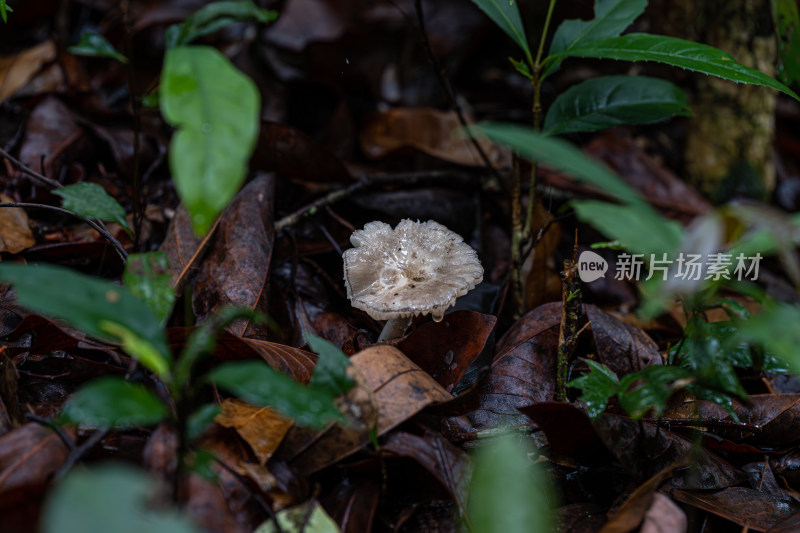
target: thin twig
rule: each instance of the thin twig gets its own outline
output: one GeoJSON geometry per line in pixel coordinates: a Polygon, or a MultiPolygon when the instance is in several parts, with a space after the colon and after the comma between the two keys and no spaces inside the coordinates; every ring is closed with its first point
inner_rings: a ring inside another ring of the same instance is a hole
{"type": "Polygon", "coordinates": [[[56,483],[62,479],[75,465],[84,455],[90,451],[109,433],[109,429],[101,429],[94,432],[91,436],[78,446],[73,447],[64,463],[55,474],[52,482],[56,483]]]}
{"type": "Polygon", "coordinates": [[[486,168],[493,176],[502,187],[503,181],[501,175],[493,165],[485,152],[471,131],[462,109],[457,100],[454,90],[445,73],[444,68],[435,54],[430,43],[426,28],[422,6],[422,0],[415,0],[414,4],[417,17],[418,27],[427,55],[433,66],[440,84],[449,102],[450,106],[455,112],[460,124],[466,133],[471,143],[478,153],[486,168]]]}
{"type": "Polygon", "coordinates": [[[123,261],[127,261],[128,255],[121,243],[101,224],[94,220],[82,216],[72,211],[62,208],[45,204],[29,203],[5,202],[7,203],[0,203],[0,207],[35,208],[44,209],[67,214],[79,219],[87,224],[100,233],[114,248],[123,261]]]}
{"type": "Polygon", "coordinates": [[[305,216],[316,213],[318,209],[328,206],[350,197],[355,193],[372,186],[403,183],[410,184],[427,179],[437,179],[450,178],[456,175],[465,175],[465,169],[456,170],[428,171],[418,172],[396,173],[380,173],[365,175],[357,182],[343,189],[337,189],[297,210],[275,222],[274,228],[277,234],[289,226],[296,224],[305,216]]]}
{"type": "Polygon", "coordinates": [[[39,173],[30,168],[12,156],[4,149],[0,147],[0,156],[8,160],[15,167],[25,175],[42,185],[44,185],[52,189],[62,188],[62,184],[39,173]]]}
{"type": "Polygon", "coordinates": [[[70,437],[66,434],[61,426],[52,420],[48,418],[41,417],[32,413],[27,413],[26,418],[42,426],[53,430],[63,443],[69,450],[73,450],[75,448],[75,444],[70,437]]]}

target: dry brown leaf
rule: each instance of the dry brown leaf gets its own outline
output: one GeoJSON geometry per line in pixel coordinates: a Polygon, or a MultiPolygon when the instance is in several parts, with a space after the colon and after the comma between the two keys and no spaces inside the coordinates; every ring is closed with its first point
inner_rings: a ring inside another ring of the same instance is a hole
{"type": "Polygon", "coordinates": [[[266,463],[280,444],[287,432],[293,424],[291,420],[286,418],[270,407],[256,407],[237,399],[230,398],[223,401],[221,406],[222,412],[215,417],[215,422],[225,427],[234,429],[249,445],[262,465],[266,463]]]}
{"type": "MultiPolygon", "coordinates": [[[[34,245],[36,242],[29,225],[29,220],[26,213],[22,208],[10,207],[0,208],[0,252],[17,253],[34,245]]],[[[13,203],[14,199],[4,194],[0,194],[0,200],[4,203],[13,203]]]]}
{"type": "Polygon", "coordinates": [[[4,101],[31,80],[41,68],[45,64],[56,59],[56,47],[53,41],[45,41],[33,47],[16,54],[0,57],[0,102],[4,101]]]}
{"type": "MultiPolygon", "coordinates": [[[[367,123],[360,135],[361,145],[366,155],[372,158],[381,158],[396,150],[407,147],[415,149],[437,158],[462,165],[483,166],[483,161],[470,140],[461,133],[462,127],[455,112],[444,112],[428,108],[398,108],[377,114],[367,123]]],[[[492,164],[498,167],[506,165],[509,160],[507,153],[486,140],[480,140],[479,143],[492,164]]]]}

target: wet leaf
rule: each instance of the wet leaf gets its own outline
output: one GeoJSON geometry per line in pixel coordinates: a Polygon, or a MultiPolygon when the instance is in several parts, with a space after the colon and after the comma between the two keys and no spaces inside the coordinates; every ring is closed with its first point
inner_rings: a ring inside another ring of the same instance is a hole
{"type": "Polygon", "coordinates": [[[679,490],[672,491],[671,495],[679,501],[722,517],[735,523],[754,531],[766,531],[782,522],[800,509],[796,503],[780,500],[771,495],[743,487],[730,487],[716,492],[679,490]]]}
{"type": "Polygon", "coordinates": [[[156,533],[193,533],[198,531],[186,518],[174,511],[155,511],[147,505],[155,490],[156,485],[152,479],[140,470],[124,465],[107,465],[89,470],[76,469],[71,472],[49,497],[44,511],[42,531],[46,533],[59,533],[65,531],[81,531],[87,533],[105,533],[109,531],[146,531],[156,533]]]}
{"type": "Polygon", "coordinates": [[[57,98],[53,96],[46,96],[36,107],[32,112],[28,120],[22,145],[19,152],[19,160],[28,167],[49,177],[57,176],[61,170],[58,163],[65,161],[70,153],[70,148],[77,145],[79,140],[83,137],[84,131],[77,123],[68,107],[57,98]]]}
{"type": "Polygon", "coordinates": [[[203,259],[214,234],[213,230],[202,238],[197,237],[192,228],[190,215],[184,206],[180,204],[167,230],[167,234],[160,248],[167,256],[171,272],[171,284],[177,293],[181,292],[184,286],[194,275],[201,266],[203,259]]]}
{"type": "Polygon", "coordinates": [[[586,305],[585,310],[589,320],[597,348],[599,361],[620,377],[638,371],[649,365],[664,363],[663,358],[654,341],[643,331],[639,328],[621,321],[593,305],[586,305]]]}
{"type": "Polygon", "coordinates": [[[318,363],[315,368],[311,379],[310,386],[325,391],[332,397],[342,396],[356,384],[346,373],[351,362],[346,355],[337,347],[328,341],[316,336],[308,334],[306,338],[311,349],[319,355],[318,363]]]}
{"type": "Polygon", "coordinates": [[[551,401],[553,402],[543,402],[520,408],[520,411],[524,413],[535,422],[544,432],[551,447],[554,458],[566,458],[585,465],[607,464],[611,459],[586,413],[573,404],[551,401]]]}
{"type": "Polygon", "coordinates": [[[367,477],[359,479],[357,483],[353,483],[351,479],[347,479],[339,483],[335,488],[322,498],[322,504],[337,523],[343,533],[359,533],[373,530],[373,524],[380,497],[380,484],[373,478],[367,477]]]}
{"type": "MultiPolygon", "coordinates": [[[[197,322],[203,322],[223,308],[231,306],[242,307],[268,315],[269,273],[274,236],[272,219],[274,180],[271,176],[263,175],[248,183],[237,196],[222,216],[206,257],[194,284],[193,306],[197,322]]],[[[255,324],[248,320],[237,320],[229,326],[228,330],[239,336],[265,338],[270,332],[265,324],[255,324]]]]}
{"type": "Polygon", "coordinates": [[[81,36],[80,41],[75,45],[69,47],[67,51],[73,54],[94,57],[104,57],[114,59],[122,63],[127,63],[128,59],[124,55],[117,51],[113,45],[104,37],[98,33],[84,32],[81,36]]]}
{"type": "Polygon", "coordinates": [[[609,398],[610,398],[619,392],[619,381],[615,373],[605,366],[592,360],[584,360],[590,368],[590,372],[570,381],[567,385],[573,387],[581,389],[583,393],[581,397],[581,401],[586,404],[588,416],[594,419],[606,410],[609,398]]]}
{"type": "Polygon", "coordinates": [[[131,427],[139,425],[151,425],[159,423],[168,416],[168,409],[160,399],[142,385],[129,382],[119,378],[107,377],[94,380],[85,385],[70,397],[63,409],[60,418],[61,423],[71,423],[100,428],[131,427]]]}
{"type": "Polygon", "coordinates": [[[618,396],[619,402],[623,409],[635,419],[641,418],[652,409],[656,416],[662,412],[666,405],[669,398],[677,389],[687,385],[693,381],[693,376],[691,372],[683,368],[672,366],[658,365],[647,367],[638,372],[627,375],[620,380],[618,396]]]}
{"type": "Polygon", "coordinates": [[[398,345],[399,349],[443,386],[448,392],[452,392],[464,376],[468,368],[484,350],[497,321],[496,317],[469,311],[460,310],[446,315],[441,322],[429,322],[422,325],[408,336],[398,345]]]}
{"type": "Polygon", "coordinates": [[[262,465],[266,463],[280,444],[286,433],[292,425],[292,421],[279,414],[274,410],[267,407],[255,407],[239,400],[233,399],[225,399],[222,404],[220,413],[216,416],[215,421],[221,426],[234,429],[250,446],[258,460],[262,465]]]}
{"type": "Polygon", "coordinates": [[[260,96],[254,83],[237,69],[219,52],[213,48],[197,46],[190,47],[180,46],[167,51],[161,76],[160,103],[162,114],[167,121],[178,129],[171,140],[169,160],[174,182],[181,199],[191,214],[193,229],[198,236],[209,231],[218,215],[235,195],[245,176],[248,162],[257,141],[260,96]]]}

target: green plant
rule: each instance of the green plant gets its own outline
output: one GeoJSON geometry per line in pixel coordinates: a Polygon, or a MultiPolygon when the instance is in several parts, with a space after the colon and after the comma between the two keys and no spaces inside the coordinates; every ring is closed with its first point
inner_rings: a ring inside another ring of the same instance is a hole
{"type": "MultiPolygon", "coordinates": [[[[608,76],[585,81],[558,95],[542,121],[541,82],[560,68],[563,59],[574,57],[657,62],[740,83],[763,85],[800,99],[789,87],[765,74],[736,62],[728,53],[706,45],[665,36],[621,33],[645,10],[647,0],[597,0],[593,20],[565,20],[555,31],[546,54],[545,46],[555,1],[551,0],[535,57],[531,53],[516,3],[503,0],[473,0],[523,49],[524,61],[510,61],[533,85],[533,128],[509,124],[480,124],[471,131],[512,148],[517,155],[533,162],[527,218],[523,222],[520,178],[515,172],[512,190],[512,261],[515,300],[522,311],[522,284],[519,271],[531,244],[531,215],[538,163],[543,164],[603,190],[614,202],[587,200],[571,202],[578,217],[614,241],[615,245],[646,257],[664,254],[673,261],[697,237],[675,222],[664,218],[616,175],[555,135],[565,133],[594,131],[622,124],[646,124],[689,112],[683,92],[667,81],[639,76],[608,76]]],[[[675,298],[683,299],[690,319],[683,342],[672,351],[671,366],[652,367],[621,379],[597,363],[589,361],[591,373],[570,382],[583,390],[583,397],[593,417],[603,411],[610,396],[617,395],[622,407],[639,417],[652,408],[659,412],[674,389],[685,388],[700,398],[716,401],[730,409],[732,396],[746,397],[733,368],[746,367],[776,371],[800,368],[800,359],[792,333],[775,327],[776,320],[788,320],[800,313],[795,306],[776,304],[746,284],[721,278],[693,284],[677,284],[655,280],[642,284],[643,314],[654,315],[675,298]],[[754,318],[733,310],[730,322],[717,325],[704,322],[703,310],[719,305],[718,295],[723,288],[756,295],[766,308],[754,318]]],[[[783,231],[774,232],[777,223],[766,229],[759,217],[740,209],[732,214],[740,220],[743,236],[731,243],[725,253],[778,253],[790,274],[796,270],[789,250],[797,242],[797,220],[781,220],[783,231]]],[[[782,16],[792,19],[783,5],[782,16]]],[[[711,252],[722,243],[710,243],[711,252]]]]}

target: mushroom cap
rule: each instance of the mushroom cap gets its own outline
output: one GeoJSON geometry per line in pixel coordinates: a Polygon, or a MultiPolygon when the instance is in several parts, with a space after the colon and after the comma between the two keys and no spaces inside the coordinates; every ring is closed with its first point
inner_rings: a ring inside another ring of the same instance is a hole
{"type": "Polygon", "coordinates": [[[344,251],[344,278],[348,297],[355,308],[362,310],[377,320],[424,315],[431,313],[436,321],[441,320],[446,309],[454,305],[457,298],[465,294],[483,280],[483,270],[476,252],[456,233],[432,220],[421,223],[404,218],[393,231],[390,225],[382,222],[371,222],[353,233],[350,240],[355,247],[344,251]]]}

